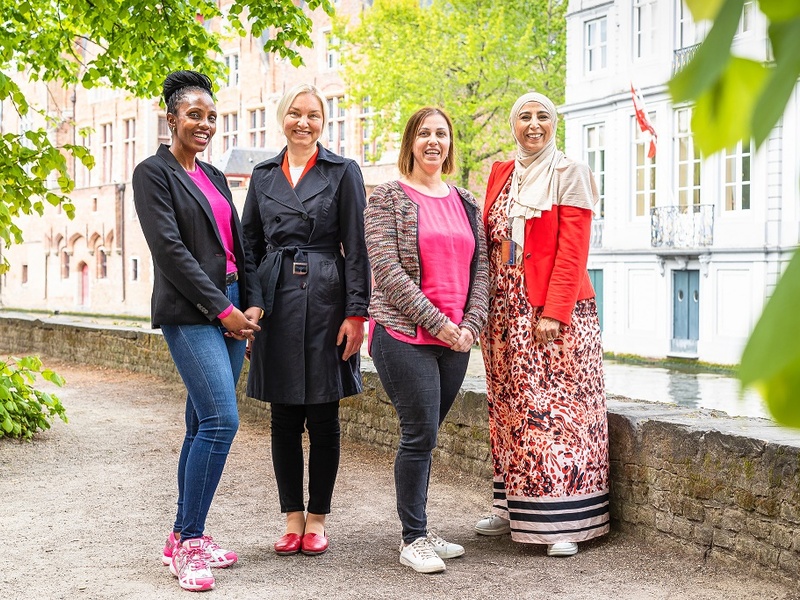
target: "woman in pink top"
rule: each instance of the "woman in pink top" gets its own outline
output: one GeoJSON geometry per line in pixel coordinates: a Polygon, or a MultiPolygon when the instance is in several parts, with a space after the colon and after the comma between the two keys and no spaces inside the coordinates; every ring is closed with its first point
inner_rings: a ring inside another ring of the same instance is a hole
{"type": "Polygon", "coordinates": [[[469,191],[445,184],[442,177],[455,171],[452,120],[439,108],[426,107],[417,111],[407,122],[401,144],[398,166],[403,178],[378,186],[369,199],[365,213],[365,236],[375,284],[370,302],[370,349],[379,377],[400,419],[401,436],[395,462],[397,507],[402,526],[400,562],[423,574],[445,570],[443,559],[463,555],[464,548],[446,541],[427,527],[426,504],[431,462],[439,427],[453,403],[463,381],[468,363],[470,350],[486,320],[488,303],[488,267],[483,226],[476,200],[469,191]]]}
{"type": "Polygon", "coordinates": [[[255,261],[243,238],[243,232],[224,173],[196,157],[208,147],[215,132],[217,115],[209,77],[192,71],[176,71],[167,76],[162,87],[172,141],[135,167],[132,179],[137,214],[153,259],[152,325],[161,329],[176,367],[187,388],[185,416],[186,429],[177,467],[177,515],[161,556],[164,564],[169,566],[183,590],[200,591],[214,588],[215,580],[211,567],[227,567],[237,561],[236,552],[220,547],[205,531],[206,518],[239,423],[237,409],[236,384],[242,367],[246,343],[260,328],[258,321],[263,312],[263,300],[258,291],[255,261]]]}

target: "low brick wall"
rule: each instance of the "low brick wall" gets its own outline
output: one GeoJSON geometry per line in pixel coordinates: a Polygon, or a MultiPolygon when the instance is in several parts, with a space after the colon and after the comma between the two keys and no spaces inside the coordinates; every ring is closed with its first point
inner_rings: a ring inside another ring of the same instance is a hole
{"type": "MultiPolygon", "coordinates": [[[[800,433],[787,430],[761,419],[731,418],[713,411],[682,409],[675,406],[610,397],[609,402],[612,519],[615,528],[672,547],[749,568],[766,569],[790,581],[800,581],[800,433]]],[[[173,380],[179,378],[160,332],[123,327],[90,325],[0,315],[0,353],[19,355],[34,353],[72,362],[140,372],[173,380]]],[[[487,499],[491,473],[484,387],[481,380],[467,379],[460,395],[443,426],[436,455],[451,466],[487,480],[487,499]]],[[[371,364],[364,362],[364,394],[342,400],[341,416],[343,435],[393,452],[398,438],[397,419],[371,364]]],[[[245,376],[241,377],[238,390],[241,410],[260,419],[268,419],[269,406],[244,395],[245,376]]]]}

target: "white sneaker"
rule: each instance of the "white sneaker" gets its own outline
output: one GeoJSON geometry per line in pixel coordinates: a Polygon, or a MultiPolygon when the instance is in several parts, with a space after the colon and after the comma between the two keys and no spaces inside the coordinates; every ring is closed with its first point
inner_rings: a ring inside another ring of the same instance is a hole
{"type": "Polygon", "coordinates": [[[510,533],[510,521],[499,516],[495,515],[490,515],[478,521],[475,527],[475,530],[478,534],[488,536],[497,536],[510,533]]]}
{"type": "Polygon", "coordinates": [[[560,543],[556,543],[548,546],[547,553],[548,556],[561,557],[566,557],[575,555],[578,551],[578,547],[577,543],[571,542],[564,542],[560,543]]]}
{"type": "Polygon", "coordinates": [[[462,556],[465,552],[463,546],[453,543],[447,541],[433,531],[429,530],[427,534],[427,539],[430,544],[438,556],[443,559],[448,559],[462,556]]]}
{"type": "Polygon", "coordinates": [[[177,578],[181,588],[191,591],[202,591],[213,589],[215,585],[215,579],[205,559],[205,552],[203,546],[203,539],[189,539],[182,543],[172,557],[170,568],[171,573],[177,578]]]}
{"type": "Polygon", "coordinates": [[[410,544],[401,544],[400,551],[400,563],[404,565],[412,567],[415,571],[422,573],[433,573],[445,571],[446,567],[443,561],[437,554],[427,537],[420,537],[410,544]]]}

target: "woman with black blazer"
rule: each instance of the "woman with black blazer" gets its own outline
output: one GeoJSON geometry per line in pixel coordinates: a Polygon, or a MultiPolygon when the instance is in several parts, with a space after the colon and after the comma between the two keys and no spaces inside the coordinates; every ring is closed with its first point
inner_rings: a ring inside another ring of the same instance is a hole
{"type": "Polygon", "coordinates": [[[340,455],[339,399],[362,392],[359,351],[363,340],[369,295],[370,277],[364,238],[363,215],[366,199],[362,175],[356,163],[326,150],[318,142],[326,122],[326,100],[315,86],[299,85],[288,91],[277,106],[277,120],[288,142],[282,153],[254,167],[242,218],[245,238],[256,259],[266,314],[260,323],[264,331],[253,341],[247,392],[249,396],[271,403],[271,446],[281,510],[286,516],[285,534],[274,544],[278,555],[321,554],[329,548],[324,523],[330,507],[340,455]],[[304,504],[304,463],[302,439],[304,428],[308,429],[310,445],[308,464],[308,505],[304,504]]]}
{"type": "Polygon", "coordinates": [[[137,213],[153,259],[154,283],[151,306],[152,327],[161,328],[173,359],[188,391],[185,414],[186,432],[178,464],[178,506],[176,520],[163,551],[163,559],[183,589],[195,591],[211,589],[216,584],[210,567],[227,567],[238,560],[235,552],[221,548],[204,530],[206,517],[239,424],[235,388],[243,363],[246,343],[260,327],[257,323],[263,308],[256,281],[255,264],[242,238],[242,230],[225,176],[216,168],[195,158],[208,146],[216,130],[216,114],[210,78],[192,71],[177,71],[167,76],[163,89],[172,141],[136,167],[132,179],[137,213]]]}

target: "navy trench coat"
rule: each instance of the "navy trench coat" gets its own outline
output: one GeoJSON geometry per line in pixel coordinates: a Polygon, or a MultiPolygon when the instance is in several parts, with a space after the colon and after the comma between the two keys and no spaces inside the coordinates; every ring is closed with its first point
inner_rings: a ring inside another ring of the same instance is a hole
{"type": "Polygon", "coordinates": [[[359,354],[342,361],[343,344],[337,347],[336,338],[344,318],[353,316],[366,318],[370,289],[370,274],[364,236],[363,212],[367,202],[361,171],[355,162],[332,153],[318,144],[319,151],[316,163],[293,189],[280,168],[287,149],[254,167],[242,218],[244,235],[258,266],[258,285],[264,301],[266,312],[252,346],[247,395],[264,401],[287,404],[315,404],[335,401],[362,391],[359,354]]]}

